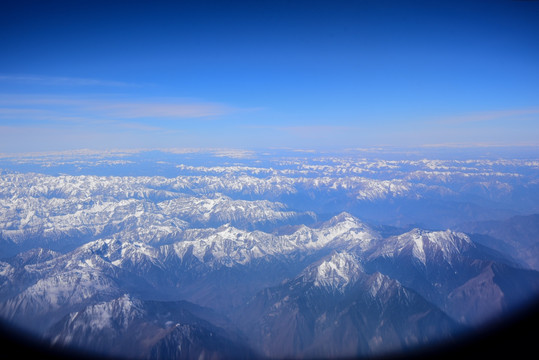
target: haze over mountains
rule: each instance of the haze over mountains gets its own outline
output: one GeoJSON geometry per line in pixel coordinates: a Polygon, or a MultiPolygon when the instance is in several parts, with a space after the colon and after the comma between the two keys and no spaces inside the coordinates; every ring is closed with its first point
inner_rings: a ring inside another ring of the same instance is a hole
{"type": "Polygon", "coordinates": [[[0,314],[1,318],[57,347],[76,348],[95,354],[135,358],[302,358],[382,355],[452,341],[505,317],[536,299],[539,294],[538,252],[539,159],[484,156],[466,159],[426,158],[416,155],[350,152],[340,153],[257,152],[184,150],[3,155],[0,160],[0,314]]]}

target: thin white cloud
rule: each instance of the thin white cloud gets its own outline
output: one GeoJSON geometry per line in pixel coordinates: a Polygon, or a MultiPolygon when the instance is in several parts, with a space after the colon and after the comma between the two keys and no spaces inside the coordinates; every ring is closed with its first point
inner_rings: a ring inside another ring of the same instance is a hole
{"type": "Polygon", "coordinates": [[[41,85],[54,86],[77,86],[84,87],[91,86],[114,87],[140,87],[141,85],[132,83],[99,79],[68,77],[39,76],[41,75],[0,75],[0,82],[41,85]]]}
{"type": "Polygon", "coordinates": [[[97,105],[93,105],[92,109],[114,118],[190,118],[213,117],[223,115],[232,112],[232,108],[220,104],[208,103],[166,103],[162,102],[152,103],[127,102],[121,103],[105,103],[97,105]]]}
{"type": "Polygon", "coordinates": [[[167,130],[162,127],[143,124],[130,122],[111,121],[110,123],[111,123],[118,128],[123,129],[135,130],[150,131],[170,132],[170,130],[167,130]]]}
{"type": "Polygon", "coordinates": [[[439,123],[444,124],[459,124],[475,122],[486,122],[498,120],[502,119],[513,120],[518,119],[522,119],[530,115],[539,115],[539,108],[529,108],[525,109],[521,109],[501,110],[478,112],[454,116],[446,117],[438,121],[439,123]]]}
{"type": "Polygon", "coordinates": [[[137,119],[150,119],[154,120],[165,119],[214,118],[244,110],[222,104],[184,99],[158,99],[126,100],[122,96],[117,100],[108,98],[71,96],[27,95],[18,95],[9,94],[0,96],[0,117],[6,119],[10,117],[20,118],[25,116],[29,119],[58,120],[69,118],[92,119],[114,119],[118,120],[137,119]]]}
{"type": "MultiPolygon", "coordinates": [[[[36,118],[40,118],[47,117],[46,115],[48,111],[43,109],[13,108],[4,108],[0,107],[0,118],[23,117],[32,118],[32,119],[36,118]]],[[[53,113],[48,112],[51,114],[53,113]]]]}
{"type": "Polygon", "coordinates": [[[359,127],[352,126],[330,125],[301,125],[297,126],[285,126],[279,127],[279,130],[286,132],[295,136],[310,138],[325,137],[340,134],[348,134],[351,132],[357,132],[359,129],[359,127]]]}
{"type": "Polygon", "coordinates": [[[139,129],[115,127],[75,127],[36,125],[0,125],[0,153],[17,153],[51,151],[86,148],[96,150],[106,150],[116,148],[138,148],[145,147],[154,148],[158,145],[169,144],[181,134],[166,134],[158,136],[148,136],[148,129],[139,129]]]}
{"type": "Polygon", "coordinates": [[[529,142],[504,142],[501,141],[497,142],[475,142],[455,143],[447,142],[449,143],[444,143],[422,144],[417,147],[424,148],[465,148],[478,148],[501,147],[538,147],[539,145],[537,142],[527,141],[529,142]]]}
{"type": "Polygon", "coordinates": [[[136,100],[119,94],[113,97],[72,95],[46,95],[0,94],[0,151],[11,152],[18,152],[65,149],[82,147],[97,148],[154,146],[201,143],[207,138],[195,138],[192,133],[186,133],[199,125],[188,119],[218,119],[225,115],[244,110],[216,103],[197,101],[191,99],[155,98],[136,100]]]}

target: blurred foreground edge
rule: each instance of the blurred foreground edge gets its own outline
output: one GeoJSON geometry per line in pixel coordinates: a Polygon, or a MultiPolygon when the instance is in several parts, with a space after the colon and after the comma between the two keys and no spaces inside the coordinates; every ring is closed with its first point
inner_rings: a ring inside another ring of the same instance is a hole
{"type": "MultiPolygon", "coordinates": [[[[486,356],[524,359],[535,358],[539,352],[539,303],[537,300],[534,304],[516,312],[510,317],[484,328],[480,331],[471,332],[452,342],[387,356],[377,356],[367,357],[367,359],[392,360],[403,359],[472,359],[485,358],[486,356]]],[[[113,357],[98,356],[75,350],[69,350],[52,347],[43,341],[40,341],[24,332],[10,325],[4,321],[0,319],[0,343],[2,355],[2,359],[28,358],[35,359],[75,359],[79,360],[118,359],[113,357]]]]}

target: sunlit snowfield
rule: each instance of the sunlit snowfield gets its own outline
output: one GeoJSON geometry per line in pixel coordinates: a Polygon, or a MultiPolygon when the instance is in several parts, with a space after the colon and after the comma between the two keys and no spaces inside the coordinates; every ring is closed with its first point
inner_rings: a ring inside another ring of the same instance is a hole
{"type": "Polygon", "coordinates": [[[0,156],[0,314],[3,320],[55,346],[80,349],[94,354],[136,358],[170,358],[337,357],[386,354],[460,339],[514,313],[535,300],[539,290],[539,161],[532,152],[444,151],[349,150],[343,153],[272,150],[258,151],[171,149],[98,152],[90,151],[4,155],[0,156]]]}

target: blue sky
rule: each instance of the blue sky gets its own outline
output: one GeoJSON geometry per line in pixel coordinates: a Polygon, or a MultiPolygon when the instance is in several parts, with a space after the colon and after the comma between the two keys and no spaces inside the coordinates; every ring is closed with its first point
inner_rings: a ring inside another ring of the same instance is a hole
{"type": "Polygon", "coordinates": [[[432,146],[539,145],[539,1],[212,1],[146,2],[132,1],[2,1],[0,11],[0,152],[17,152],[80,149],[195,147],[261,148],[266,147],[317,148],[359,148],[375,146],[432,146]]]}

